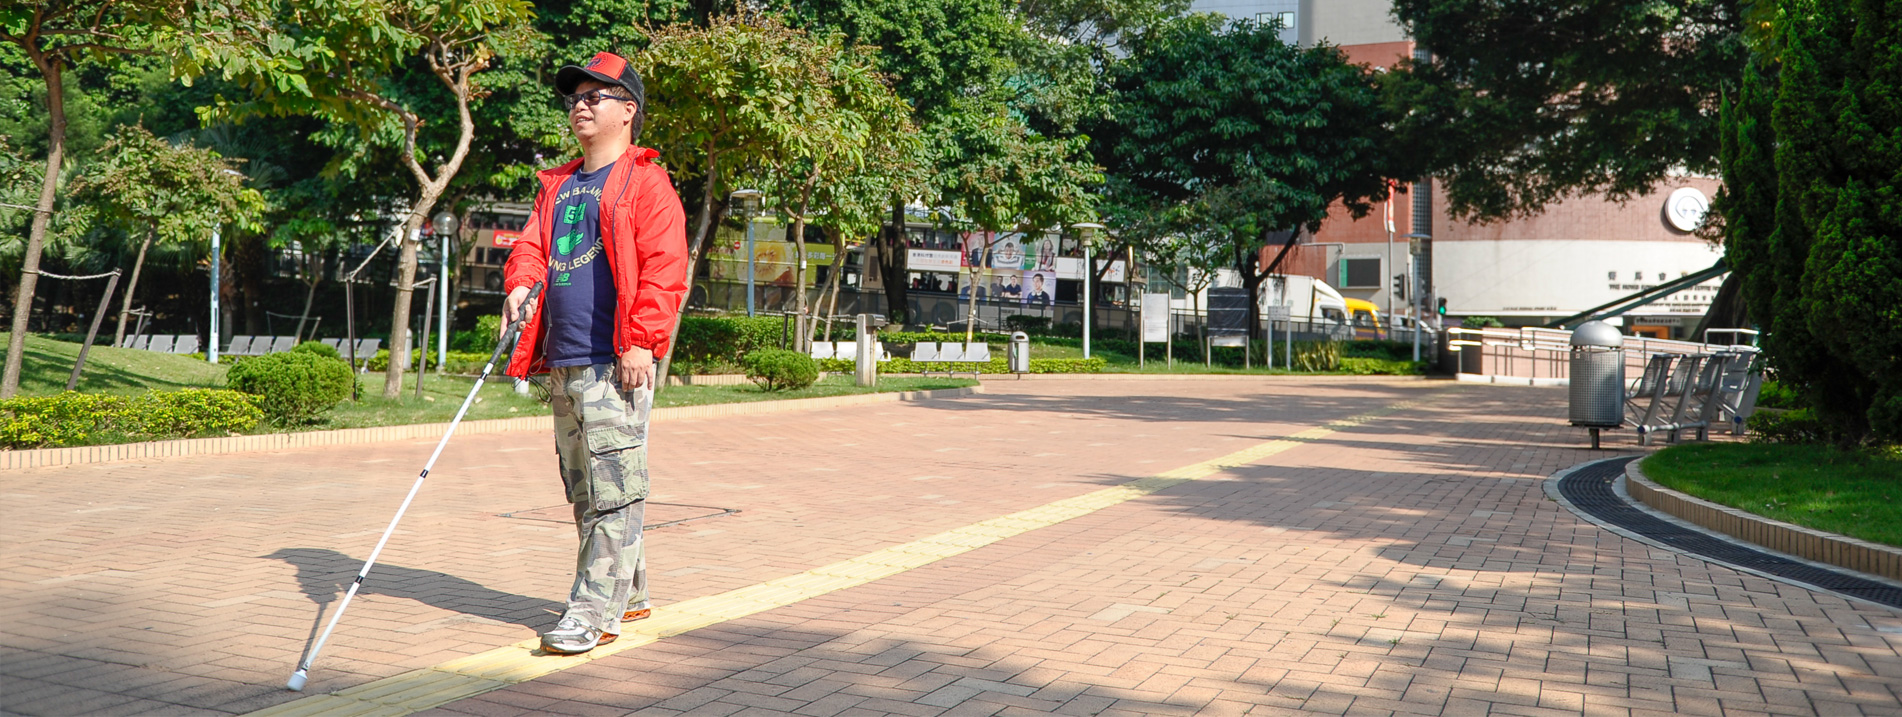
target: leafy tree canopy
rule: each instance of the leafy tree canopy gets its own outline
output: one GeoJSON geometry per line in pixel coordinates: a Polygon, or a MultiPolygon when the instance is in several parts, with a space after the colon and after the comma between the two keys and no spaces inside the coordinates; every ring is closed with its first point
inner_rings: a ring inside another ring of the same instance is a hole
{"type": "Polygon", "coordinates": [[[1645,194],[1672,172],[1714,173],[1717,169],[1719,98],[1736,92],[1745,56],[1741,13],[1748,0],[1394,0],[1394,13],[1411,37],[1433,54],[1428,62],[1406,62],[1384,78],[1390,101],[1401,115],[1400,142],[1446,189],[1449,210],[1456,216],[1488,220],[1530,216],[1571,194],[1599,194],[1618,201],[1645,194]]]}

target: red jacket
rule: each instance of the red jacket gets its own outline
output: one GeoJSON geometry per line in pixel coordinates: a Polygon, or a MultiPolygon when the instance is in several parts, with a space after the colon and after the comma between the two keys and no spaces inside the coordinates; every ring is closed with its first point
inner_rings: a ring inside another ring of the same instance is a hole
{"type": "MultiPolygon", "coordinates": [[[[613,276],[616,296],[614,344],[617,356],[636,346],[651,350],[657,358],[666,353],[688,283],[688,254],[682,205],[666,171],[652,162],[658,151],[633,146],[614,165],[604,187],[600,209],[601,242],[613,276]]],[[[553,201],[560,187],[583,163],[578,159],[557,168],[536,173],[542,184],[521,239],[514,247],[505,267],[504,293],[546,281],[554,211],[553,201]]],[[[538,300],[507,365],[506,374],[519,378],[546,371],[543,341],[542,301],[538,300]]]]}

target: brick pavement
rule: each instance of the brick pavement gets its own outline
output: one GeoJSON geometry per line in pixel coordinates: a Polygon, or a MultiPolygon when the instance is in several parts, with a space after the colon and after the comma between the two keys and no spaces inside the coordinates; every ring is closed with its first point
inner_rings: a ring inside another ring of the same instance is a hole
{"type": "MultiPolygon", "coordinates": [[[[441,714],[1010,714],[1253,713],[1422,714],[1902,714],[1902,615],[1746,575],[1624,540],[1577,519],[1543,497],[1538,480],[1593,456],[1561,421],[1562,391],[1411,383],[1239,379],[1232,381],[992,381],[986,397],[658,425],[654,447],[659,502],[740,508],[740,514],[653,531],[649,545],[659,605],[711,595],[1230,452],[1407,399],[1423,404],[1237,469],[878,581],[725,623],[442,708],[441,714]]],[[[0,709],[19,714],[233,714],[294,699],[280,685],[373,542],[433,441],[17,471],[0,476],[0,709]]],[[[570,575],[573,537],[559,524],[497,515],[559,504],[548,437],[525,432],[455,442],[313,673],[309,693],[320,694],[518,641],[551,624],[570,575]]]]}

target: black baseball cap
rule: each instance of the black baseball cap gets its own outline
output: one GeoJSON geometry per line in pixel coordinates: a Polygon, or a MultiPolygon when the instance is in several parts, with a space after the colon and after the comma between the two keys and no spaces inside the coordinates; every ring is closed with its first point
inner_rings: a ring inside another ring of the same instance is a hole
{"type": "Polygon", "coordinates": [[[597,53],[585,66],[568,65],[560,68],[555,77],[555,87],[561,95],[573,94],[577,86],[585,80],[591,79],[611,85],[618,85],[628,90],[642,112],[646,107],[644,85],[639,75],[624,58],[609,52],[597,53]]]}

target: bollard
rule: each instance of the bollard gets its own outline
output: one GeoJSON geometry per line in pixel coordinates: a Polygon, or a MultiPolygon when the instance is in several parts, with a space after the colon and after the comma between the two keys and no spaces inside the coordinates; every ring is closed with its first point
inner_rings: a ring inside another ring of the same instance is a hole
{"type": "Polygon", "coordinates": [[[874,355],[875,337],[870,328],[868,315],[861,313],[856,318],[857,328],[856,365],[856,385],[863,387],[876,386],[876,378],[877,356],[874,355]]]}

